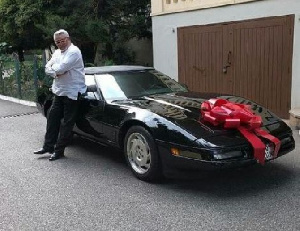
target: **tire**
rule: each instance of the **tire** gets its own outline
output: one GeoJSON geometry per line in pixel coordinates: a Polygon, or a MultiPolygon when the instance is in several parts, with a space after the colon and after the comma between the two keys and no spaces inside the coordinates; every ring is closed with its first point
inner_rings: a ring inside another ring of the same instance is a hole
{"type": "Polygon", "coordinates": [[[159,156],[156,145],[152,136],[146,129],[140,126],[132,126],[128,131],[125,137],[124,142],[124,148],[125,158],[134,175],[141,180],[145,181],[152,182],[159,180],[162,176],[162,171],[161,164],[159,156]]]}

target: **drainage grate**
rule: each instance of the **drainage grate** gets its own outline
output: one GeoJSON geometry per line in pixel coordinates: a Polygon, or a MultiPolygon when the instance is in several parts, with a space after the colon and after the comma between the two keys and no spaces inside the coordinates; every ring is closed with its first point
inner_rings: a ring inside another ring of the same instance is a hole
{"type": "Polygon", "coordinates": [[[28,113],[20,113],[22,114],[9,115],[0,117],[0,119],[12,118],[24,116],[38,114],[41,112],[30,112],[28,113]]]}

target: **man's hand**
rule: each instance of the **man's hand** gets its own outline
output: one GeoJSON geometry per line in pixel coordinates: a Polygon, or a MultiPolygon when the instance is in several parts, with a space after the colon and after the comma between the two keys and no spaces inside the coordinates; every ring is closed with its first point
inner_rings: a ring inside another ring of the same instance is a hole
{"type": "Polygon", "coordinates": [[[61,76],[66,74],[67,72],[68,71],[64,72],[63,74],[56,74],[56,78],[62,77],[61,76]]]}

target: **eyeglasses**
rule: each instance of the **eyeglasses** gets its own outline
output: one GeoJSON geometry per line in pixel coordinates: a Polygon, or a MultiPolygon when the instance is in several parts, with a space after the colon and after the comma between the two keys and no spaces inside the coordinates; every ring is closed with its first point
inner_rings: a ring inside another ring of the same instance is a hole
{"type": "Polygon", "coordinates": [[[58,40],[56,40],[54,41],[56,45],[58,45],[62,43],[65,43],[68,37],[65,37],[65,38],[58,40]]]}

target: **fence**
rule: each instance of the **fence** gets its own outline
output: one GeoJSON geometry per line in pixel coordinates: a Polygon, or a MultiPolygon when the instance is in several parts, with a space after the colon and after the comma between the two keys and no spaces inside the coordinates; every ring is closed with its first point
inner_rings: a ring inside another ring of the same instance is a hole
{"type": "Polygon", "coordinates": [[[28,61],[20,62],[16,59],[11,61],[6,61],[0,62],[0,94],[17,98],[30,101],[36,101],[38,87],[45,84],[51,86],[51,79],[45,74],[44,69],[44,59],[40,56],[34,55],[32,60],[28,61]]]}

